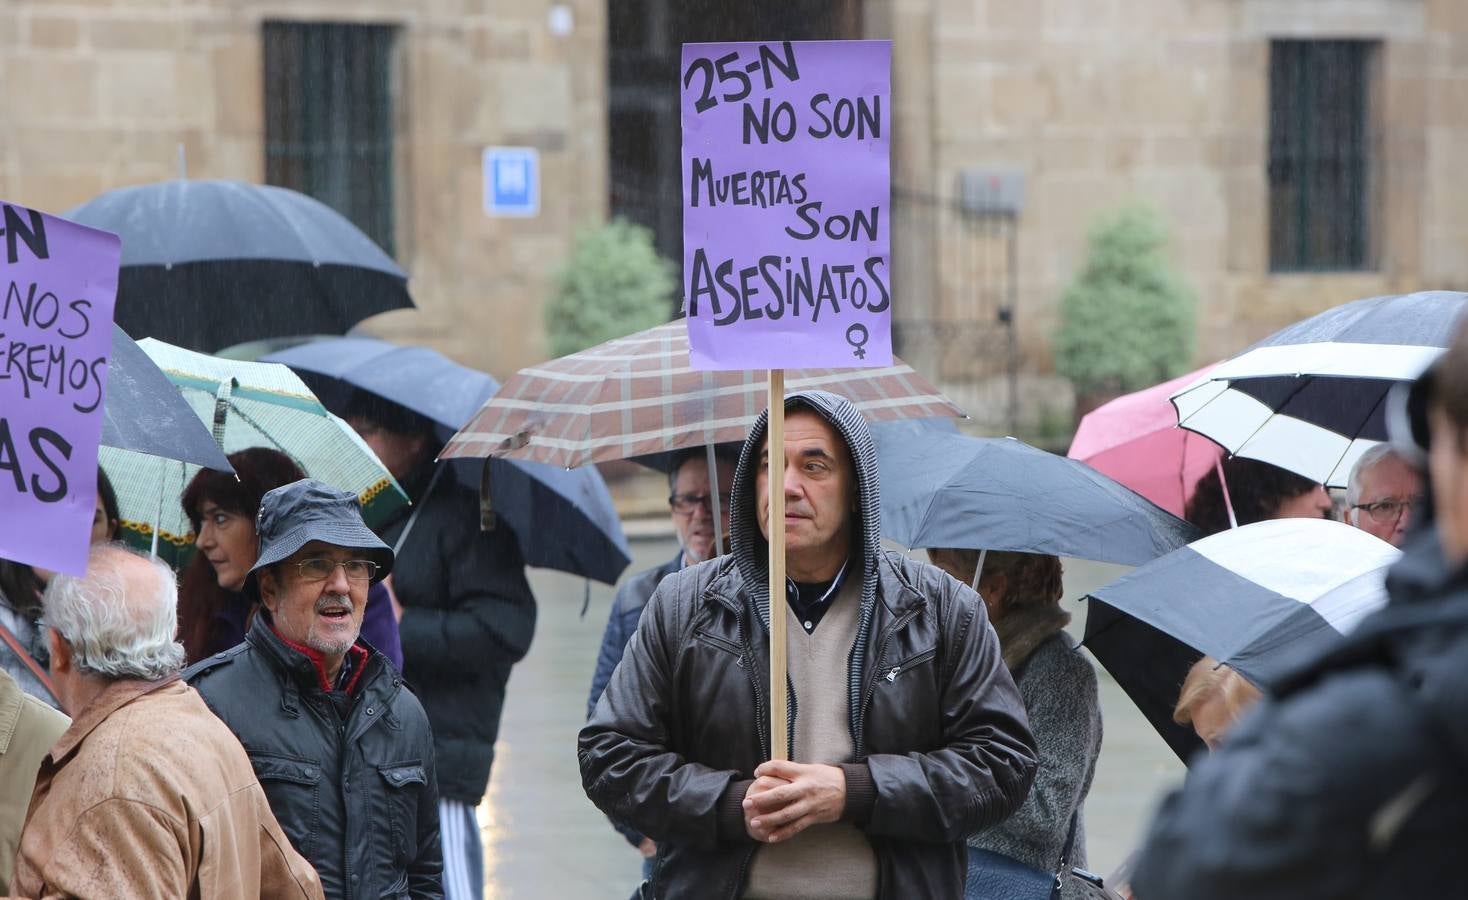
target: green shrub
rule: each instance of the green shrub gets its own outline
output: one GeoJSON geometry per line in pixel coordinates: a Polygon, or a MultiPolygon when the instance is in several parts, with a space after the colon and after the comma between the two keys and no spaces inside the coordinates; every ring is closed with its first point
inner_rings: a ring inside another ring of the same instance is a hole
{"type": "Polygon", "coordinates": [[[544,311],[550,354],[554,357],[563,356],[627,334],[650,328],[668,321],[673,313],[673,296],[679,285],[674,265],[656,252],[651,230],[618,218],[601,225],[582,230],[575,240],[569,259],[557,274],[555,291],[544,311]]]}
{"type": "Polygon", "coordinates": [[[1193,358],[1195,328],[1195,299],[1165,258],[1166,229],[1156,215],[1145,207],[1125,208],[1099,222],[1090,235],[1088,259],[1060,300],[1060,324],[1054,339],[1055,369],[1073,382],[1079,394],[1119,393],[1144,388],[1185,372],[1193,358]]]}

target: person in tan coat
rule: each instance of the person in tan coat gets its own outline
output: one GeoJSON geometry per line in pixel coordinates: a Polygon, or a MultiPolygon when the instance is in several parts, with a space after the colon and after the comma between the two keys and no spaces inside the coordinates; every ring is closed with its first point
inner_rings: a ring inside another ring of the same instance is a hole
{"type": "Polygon", "coordinates": [[[50,748],[69,726],[70,720],[63,714],[24,692],[9,673],[0,668],[0,893],[8,891],[22,824],[34,788],[38,767],[50,748]]]}
{"type": "Polygon", "coordinates": [[[85,578],[56,576],[43,597],[52,676],[60,702],[75,719],[41,764],[20,840],[11,893],[23,897],[278,898],[322,898],[317,873],[292,847],[275,820],[243,748],[194,691],[177,677],[185,656],[176,641],[176,590],[171,571],[115,544],[93,548],[85,578]]]}

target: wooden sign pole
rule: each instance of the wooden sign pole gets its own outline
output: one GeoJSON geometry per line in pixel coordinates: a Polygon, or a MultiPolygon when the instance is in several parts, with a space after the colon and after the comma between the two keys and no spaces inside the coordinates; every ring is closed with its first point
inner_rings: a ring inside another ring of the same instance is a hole
{"type": "Polygon", "coordinates": [[[786,614],[786,586],[784,473],[785,465],[784,438],[784,370],[775,369],[768,372],[769,387],[767,436],[768,460],[767,488],[769,492],[768,510],[770,646],[770,741],[772,760],[789,760],[788,719],[786,614]]]}

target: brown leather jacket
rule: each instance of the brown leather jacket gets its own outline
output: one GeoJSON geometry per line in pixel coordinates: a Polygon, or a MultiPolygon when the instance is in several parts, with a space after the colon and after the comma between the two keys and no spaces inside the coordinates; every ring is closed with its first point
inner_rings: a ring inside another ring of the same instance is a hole
{"type": "Polygon", "coordinates": [[[83,710],[42,763],[21,839],[11,893],[25,897],[151,897],[255,900],[259,898],[322,898],[322,890],[313,868],[294,851],[273,816],[242,746],[192,689],[175,677],[161,682],[122,680],[112,683],[83,710]]]}

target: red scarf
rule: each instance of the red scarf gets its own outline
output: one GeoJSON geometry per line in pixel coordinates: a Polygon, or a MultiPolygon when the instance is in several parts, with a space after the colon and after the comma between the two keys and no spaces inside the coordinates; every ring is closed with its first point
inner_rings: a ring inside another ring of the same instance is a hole
{"type": "MultiPolygon", "coordinates": [[[[323,691],[329,693],[333,690],[326,673],[324,656],[321,652],[309,647],[298,644],[284,637],[271,623],[270,628],[283,643],[304,655],[311,660],[317,672],[320,685],[323,691]]],[[[369,655],[367,649],[355,643],[349,648],[348,653],[352,659],[354,670],[345,690],[349,695],[353,692],[365,670],[365,665],[369,655]]]]}

